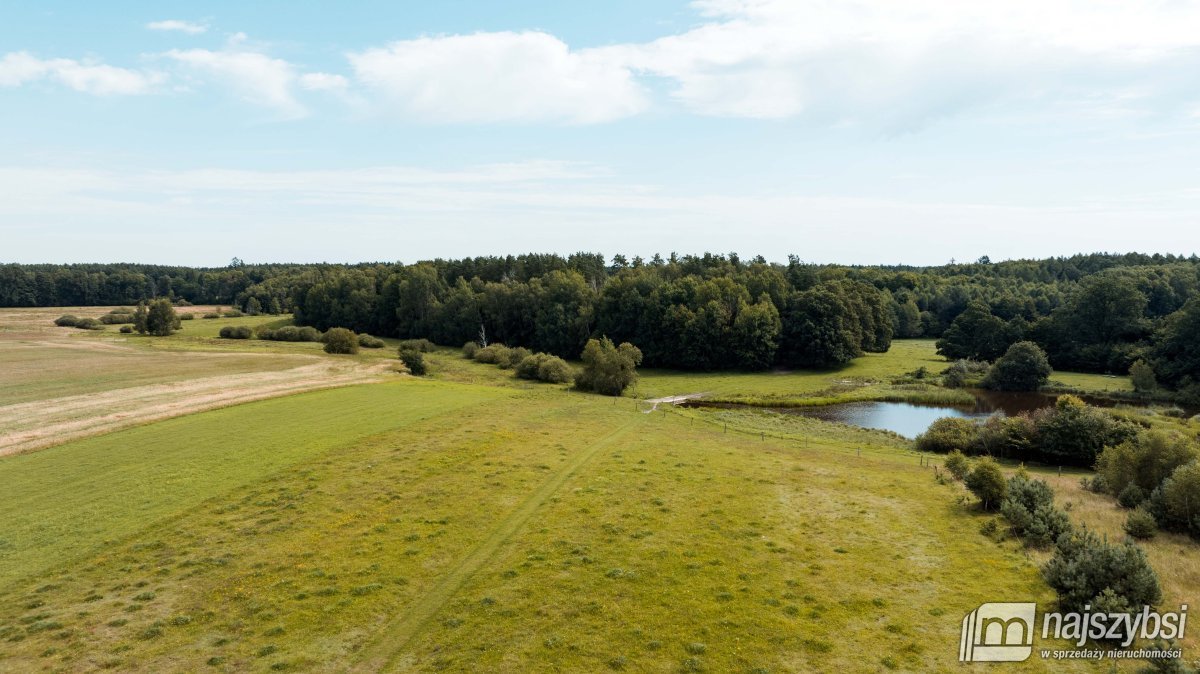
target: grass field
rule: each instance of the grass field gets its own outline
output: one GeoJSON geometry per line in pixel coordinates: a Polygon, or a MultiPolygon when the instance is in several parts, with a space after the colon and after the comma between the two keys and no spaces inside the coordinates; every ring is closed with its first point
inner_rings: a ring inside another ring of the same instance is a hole
{"type": "Polygon", "coordinates": [[[884,436],[859,457],[867,432],[852,440],[760,438],[675,414],[641,414],[631,404],[547,388],[522,391],[448,383],[407,381],[313,393],[185,417],[7,460],[3,468],[23,490],[0,524],[7,546],[0,651],[8,667],[172,671],[323,670],[357,662],[364,670],[526,671],[540,669],[839,671],[868,652],[871,669],[954,670],[960,617],[974,605],[993,597],[1050,597],[1023,552],[977,535],[978,523],[915,457],[884,436]],[[321,408],[345,415],[342,429],[314,438],[307,419],[321,408]],[[149,449],[146,435],[198,438],[193,450],[149,449]],[[77,465],[73,499],[56,504],[55,474],[77,465]],[[133,462],[98,471],[95,463],[123,446],[133,462]],[[214,455],[209,464],[193,466],[204,443],[214,455]],[[399,412],[370,428],[382,408],[399,412]],[[226,470],[230,456],[254,452],[226,470]],[[84,513],[101,527],[77,526],[84,513]],[[971,583],[945,583],[975,573],[971,583]]]}
{"type": "MultiPolygon", "coordinates": [[[[992,671],[956,662],[961,616],[985,601],[1054,601],[1038,571],[1039,554],[979,533],[984,521],[957,485],[938,484],[929,465],[898,436],[792,416],[743,409],[647,411],[639,401],[599,397],[514,379],[509,373],[444,350],[430,355],[431,378],[393,376],[376,383],[289,395],[161,420],[0,460],[0,671],[708,671],[713,672],[992,671]]],[[[727,395],[792,395],[824,391],[840,380],[883,381],[936,360],[929,342],[913,340],[837,372],[731,375],[647,373],[638,390],[642,397],[703,391],[727,395]]],[[[187,328],[175,337],[127,345],[143,358],[234,354],[365,364],[395,362],[392,348],[348,358],[286,352],[301,345],[217,340],[187,328]]],[[[1119,527],[1095,495],[1071,492],[1069,475],[1057,487],[1081,518],[1119,527]]],[[[1163,573],[1168,599],[1187,595],[1197,581],[1182,561],[1163,573]]],[[[1044,662],[1035,657],[1005,671],[1092,671],[1088,664],[1044,662]]],[[[1164,538],[1151,544],[1152,560],[1191,552],[1186,541],[1164,538]]],[[[61,337],[104,345],[114,334],[61,337]]]]}

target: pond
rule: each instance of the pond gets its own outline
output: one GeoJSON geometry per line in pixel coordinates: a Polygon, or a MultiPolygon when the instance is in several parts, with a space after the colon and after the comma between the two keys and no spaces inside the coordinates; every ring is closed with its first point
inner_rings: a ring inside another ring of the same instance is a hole
{"type": "MultiPolygon", "coordinates": [[[[912,439],[922,433],[936,420],[943,417],[953,417],[981,419],[996,413],[1010,416],[1052,406],[1058,398],[1057,394],[1000,392],[981,390],[970,390],[976,399],[973,406],[928,405],[899,402],[857,402],[815,407],[768,408],[775,412],[798,415],[867,428],[891,431],[912,439]]],[[[1111,400],[1081,396],[1089,405],[1112,406],[1119,403],[1111,400]]],[[[705,403],[696,401],[700,406],[705,403]]]]}

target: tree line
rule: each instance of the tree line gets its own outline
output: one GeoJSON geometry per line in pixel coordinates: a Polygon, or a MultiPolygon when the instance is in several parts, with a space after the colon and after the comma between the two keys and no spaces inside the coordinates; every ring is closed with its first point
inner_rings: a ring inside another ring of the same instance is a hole
{"type": "Polygon", "coordinates": [[[958,263],[932,267],[816,265],[792,256],[786,264],[719,254],[643,258],[577,253],[569,256],[538,254],[434,260],[408,265],[398,263],[233,265],[208,269],[143,265],[0,265],[0,306],[38,306],[130,304],[163,296],[177,302],[210,303],[295,312],[298,322],[319,328],[342,327],[378,335],[428,338],[447,344],[490,339],[567,357],[577,357],[588,338],[605,336],[639,346],[646,365],[693,369],[837,366],[865,352],[886,350],[892,337],[933,337],[947,357],[995,360],[1017,341],[1032,341],[1046,351],[1055,369],[1124,373],[1139,359],[1151,364],[1160,384],[1178,388],[1198,385],[1200,374],[1195,338],[1200,306],[1187,303],[1200,293],[1200,258],[1168,255],[1096,254],[1036,260],[958,263]]]}

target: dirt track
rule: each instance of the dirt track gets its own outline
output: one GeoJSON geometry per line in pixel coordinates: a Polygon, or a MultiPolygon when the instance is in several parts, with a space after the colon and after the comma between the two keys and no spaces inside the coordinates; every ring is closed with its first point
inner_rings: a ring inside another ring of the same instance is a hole
{"type": "Polygon", "coordinates": [[[374,381],[391,368],[388,364],[368,366],[353,362],[320,361],[286,370],[207,377],[178,382],[124,388],[94,394],[70,396],[4,406],[0,406],[0,456],[40,449],[66,441],[157,420],[234,404],[310,390],[374,381]]]}

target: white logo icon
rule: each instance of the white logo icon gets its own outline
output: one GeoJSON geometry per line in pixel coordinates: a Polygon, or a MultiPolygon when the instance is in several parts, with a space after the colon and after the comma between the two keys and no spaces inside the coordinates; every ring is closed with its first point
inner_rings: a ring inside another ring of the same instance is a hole
{"type": "Polygon", "coordinates": [[[961,630],[959,661],[964,662],[1017,662],[1026,660],[1032,652],[1036,607],[1036,603],[985,603],[965,616],[961,630]]]}

